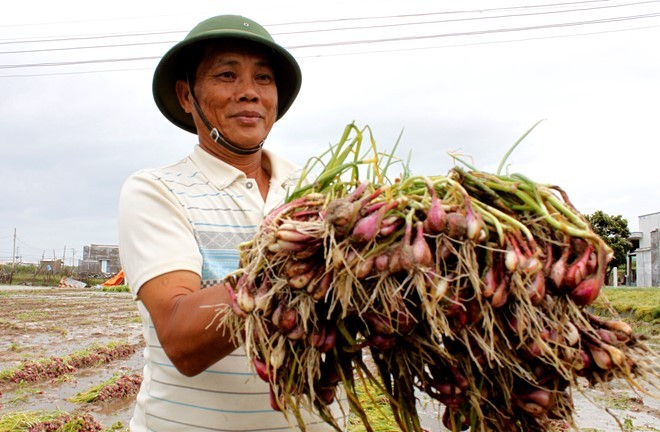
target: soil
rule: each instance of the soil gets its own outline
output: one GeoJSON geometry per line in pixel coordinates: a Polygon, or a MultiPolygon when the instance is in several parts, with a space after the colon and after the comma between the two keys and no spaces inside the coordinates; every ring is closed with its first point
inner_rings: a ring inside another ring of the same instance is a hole
{"type": "Polygon", "coordinates": [[[10,412],[46,410],[59,410],[74,413],[89,413],[105,428],[120,424],[127,429],[133,408],[134,397],[101,403],[75,404],[66,400],[80,392],[84,392],[108,379],[117,373],[129,375],[142,372],[142,351],[144,344],[139,316],[135,303],[129,293],[106,293],[96,289],[76,290],[57,288],[4,287],[0,288],[0,372],[19,365],[23,361],[47,360],[53,357],[63,357],[91,347],[95,344],[105,345],[113,342],[135,346],[135,352],[129,356],[105,364],[79,369],[73,373],[54,379],[18,385],[0,381],[0,416],[10,412]]]}
{"type": "MultiPolygon", "coordinates": [[[[111,402],[84,404],[70,403],[67,399],[104,381],[116,373],[126,374],[141,373],[143,340],[140,321],[135,304],[129,293],[107,293],[94,289],[33,288],[0,286],[0,373],[18,365],[23,361],[63,357],[97,344],[116,342],[136,345],[136,352],[128,357],[105,364],[84,368],[60,378],[18,385],[0,381],[0,418],[9,412],[44,410],[59,410],[78,413],[89,413],[104,427],[127,428],[133,409],[134,397],[111,402]]],[[[614,382],[610,390],[582,388],[574,392],[578,427],[585,432],[643,431],[660,432],[660,399],[634,393],[624,382],[614,382]],[[621,425],[610,415],[608,411],[616,415],[621,425]]],[[[437,407],[422,397],[420,404],[422,421],[425,427],[434,431],[443,430],[438,420],[437,407]]],[[[657,353],[660,349],[657,333],[649,343],[657,353]]]]}

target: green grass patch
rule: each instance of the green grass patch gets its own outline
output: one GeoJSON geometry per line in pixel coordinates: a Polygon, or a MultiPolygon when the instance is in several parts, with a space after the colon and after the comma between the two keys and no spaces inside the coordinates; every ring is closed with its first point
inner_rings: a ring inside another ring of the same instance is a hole
{"type": "Polygon", "coordinates": [[[102,291],[105,292],[130,292],[130,287],[127,285],[119,285],[115,286],[107,287],[102,287],[102,291]]]}
{"type": "MultiPolygon", "coordinates": [[[[660,288],[649,288],[607,287],[603,289],[603,293],[611,305],[619,314],[637,321],[650,322],[660,321],[660,288]]],[[[594,303],[593,307],[597,310],[607,310],[606,304],[601,297],[594,303]]]]}
{"type": "Polygon", "coordinates": [[[67,336],[69,332],[67,329],[61,327],[55,326],[48,326],[47,328],[49,331],[58,333],[62,335],[63,336],[67,336]]]}
{"type": "Polygon", "coordinates": [[[16,314],[16,318],[21,321],[42,321],[50,315],[47,312],[43,311],[32,310],[32,311],[23,312],[16,314]]]}
{"type": "Polygon", "coordinates": [[[105,381],[92,387],[88,391],[80,392],[68,399],[72,403],[91,403],[113,399],[131,397],[138,393],[142,380],[142,376],[138,373],[130,375],[121,375],[116,373],[105,381]]]}
{"type": "Polygon", "coordinates": [[[117,421],[119,422],[114,423],[109,427],[105,429],[104,428],[104,432],[111,432],[128,431],[128,429],[126,426],[125,427],[121,421],[117,421]]]}
{"type": "Polygon", "coordinates": [[[75,432],[83,430],[100,430],[100,425],[93,418],[90,414],[78,415],[73,415],[63,411],[57,410],[50,411],[42,410],[37,411],[27,411],[11,412],[0,417],[0,432],[25,432],[33,430],[56,430],[59,432],[75,432]]]}
{"type": "Polygon", "coordinates": [[[639,403],[638,399],[625,394],[603,394],[595,396],[595,400],[602,404],[605,404],[609,408],[620,410],[630,410],[635,403],[639,403]]]}
{"type": "Polygon", "coordinates": [[[80,392],[68,399],[70,402],[77,403],[90,403],[94,402],[99,399],[99,394],[103,388],[113,385],[120,379],[120,374],[113,374],[110,378],[103,382],[90,388],[88,391],[80,392]]]}
{"type": "MultiPolygon", "coordinates": [[[[11,285],[40,286],[53,287],[58,287],[62,278],[70,277],[76,280],[83,282],[89,287],[103,284],[108,278],[81,277],[80,275],[72,274],[70,271],[54,274],[37,273],[33,266],[28,268],[22,268],[13,274],[11,282],[11,285]]],[[[3,281],[3,284],[9,284],[9,280],[3,281]]]]}
{"type": "Polygon", "coordinates": [[[13,274],[11,284],[14,285],[41,286],[48,286],[55,287],[59,286],[59,282],[63,275],[57,274],[46,275],[44,274],[37,274],[21,272],[13,274]]]}
{"type": "MultiPolygon", "coordinates": [[[[367,388],[362,384],[356,381],[355,389],[358,397],[373,430],[377,432],[381,432],[398,430],[387,396],[381,394],[379,389],[371,383],[367,383],[367,388]]],[[[348,432],[360,432],[365,430],[363,423],[357,414],[351,412],[349,416],[348,425],[348,432]]]]}
{"type": "Polygon", "coordinates": [[[651,322],[635,321],[626,320],[632,327],[635,334],[644,337],[654,337],[660,335],[660,321],[651,322]]]}

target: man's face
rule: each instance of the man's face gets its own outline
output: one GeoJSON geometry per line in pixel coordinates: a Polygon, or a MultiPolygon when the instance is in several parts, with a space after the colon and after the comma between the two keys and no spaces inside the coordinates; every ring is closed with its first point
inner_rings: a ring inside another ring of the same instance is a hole
{"type": "Polygon", "coordinates": [[[232,143],[240,147],[249,148],[256,146],[267,137],[277,117],[278,98],[273,69],[268,58],[258,51],[242,48],[225,47],[221,48],[209,48],[197,69],[195,84],[195,94],[202,110],[213,126],[217,127],[221,134],[232,143]]]}

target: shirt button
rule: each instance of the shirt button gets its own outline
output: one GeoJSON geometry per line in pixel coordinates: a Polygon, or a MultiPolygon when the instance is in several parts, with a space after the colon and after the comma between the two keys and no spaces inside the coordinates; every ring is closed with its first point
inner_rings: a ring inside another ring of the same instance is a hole
{"type": "Polygon", "coordinates": [[[246,186],[248,188],[246,189],[251,189],[253,186],[252,182],[247,182],[246,186]]]}

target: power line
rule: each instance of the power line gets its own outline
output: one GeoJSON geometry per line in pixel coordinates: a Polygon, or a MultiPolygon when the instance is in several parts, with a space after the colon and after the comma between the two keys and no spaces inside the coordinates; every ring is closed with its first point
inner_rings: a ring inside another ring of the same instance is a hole
{"type": "MultiPolygon", "coordinates": [[[[586,36],[642,30],[660,27],[660,25],[647,26],[613,30],[608,30],[593,32],[573,34],[547,36],[491,41],[473,42],[435,46],[417,47],[398,48],[378,50],[373,50],[357,52],[330,53],[317,55],[299,55],[298,58],[308,58],[331,57],[354,55],[363,55],[393,52],[414,51],[472,46],[497,44],[522,42],[527,41],[586,36]]],[[[2,75],[1,78],[40,77],[49,76],[91,74],[113,72],[126,72],[142,70],[152,70],[154,67],[143,67],[140,68],[105,69],[88,71],[60,72],[37,74],[2,75]]]]}
{"type": "Polygon", "coordinates": [[[609,30],[594,32],[574,34],[536,37],[504,40],[490,41],[474,42],[434,46],[406,48],[398,48],[378,50],[373,50],[358,52],[334,53],[319,55],[309,55],[297,56],[300,58],[332,57],[339,56],[376,54],[385,53],[407,51],[417,51],[433,49],[452,48],[459,47],[485,45],[489,45],[505,43],[511,43],[528,41],[585,36],[589,36],[602,34],[641,30],[660,27],[660,23],[659,25],[613,30],[609,30]]]}
{"type": "Polygon", "coordinates": [[[441,38],[446,37],[469,36],[502,33],[536,30],[567,27],[608,23],[656,17],[660,16],[660,12],[656,13],[626,17],[621,17],[564,23],[519,27],[459,32],[432,35],[412,36],[348,41],[290,46],[290,49],[314,48],[347,45],[367,44],[416,40],[441,38]]]}
{"type": "Polygon", "coordinates": [[[143,42],[120,44],[99,45],[83,46],[74,47],[54,48],[49,48],[28,50],[6,51],[0,51],[0,55],[3,54],[21,54],[30,53],[45,52],[62,51],[79,50],[88,49],[111,48],[138,46],[148,45],[165,44],[165,43],[172,44],[179,41],[173,41],[167,40],[169,41],[143,42]]]}
{"type": "Polygon", "coordinates": [[[128,20],[150,19],[168,17],[180,17],[180,14],[172,14],[168,15],[160,15],[138,16],[129,17],[111,18],[83,19],[85,20],[56,21],[48,22],[31,23],[11,24],[0,25],[0,28],[30,27],[33,26],[60,25],[65,25],[82,23],[105,22],[128,20]]]}
{"type": "MultiPolygon", "coordinates": [[[[660,12],[647,14],[589,20],[530,26],[504,28],[425,35],[405,36],[386,38],[354,40],[350,41],[327,42],[299,45],[287,46],[292,50],[299,49],[332,47],[382,43],[443,38],[471,36],[539,30],[600,24],[635,20],[653,18],[660,16],[660,12]]],[[[141,56],[139,57],[133,57],[104,59],[82,60],[63,62],[54,62],[32,63],[5,65],[0,65],[0,69],[11,69],[41,67],[69,66],[76,65],[154,60],[159,59],[161,56],[141,56]]]]}
{"type": "MultiPolygon", "coordinates": [[[[340,18],[316,20],[296,21],[280,23],[271,23],[266,26],[270,27],[283,26],[306,24],[313,24],[365,20],[418,17],[423,16],[473,13],[477,12],[482,13],[508,10],[529,9],[587,4],[609,2],[612,0],[584,0],[571,2],[551,3],[538,5],[511,6],[496,8],[484,8],[468,10],[433,12],[427,13],[405,14],[401,14],[382,16],[340,18]]],[[[15,27],[21,27],[68,24],[99,22],[115,21],[124,20],[149,19],[175,16],[179,17],[181,15],[159,15],[157,16],[127,17],[123,18],[115,18],[93,19],[52,22],[14,24],[0,25],[0,28],[15,27]]],[[[657,0],[655,0],[632,3],[637,4],[652,2],[657,0]]],[[[175,31],[177,33],[186,31],[175,31]]]]}
{"type": "MultiPolygon", "coordinates": [[[[291,45],[287,48],[292,50],[314,48],[323,48],[344,46],[371,45],[382,43],[405,42],[443,38],[479,36],[491,34],[509,33],[542,30],[558,28],[597,25],[611,23],[653,18],[660,17],[660,13],[653,13],[588,20],[529,26],[490,29],[425,35],[402,36],[386,38],[366,39],[331,42],[323,42],[301,45],[291,45]]],[[[150,60],[158,60],[161,56],[139,56],[137,57],[109,58],[60,62],[48,62],[0,65],[0,69],[18,69],[38,67],[52,67],[97,64],[104,63],[121,63],[150,60]]],[[[503,41],[482,41],[470,43],[455,44],[438,47],[410,47],[381,50],[370,50],[361,54],[381,52],[399,51],[498,43],[507,43],[519,41],[547,39],[559,37],[571,37],[585,35],[584,33],[569,35],[548,35],[536,38],[521,38],[503,41]]],[[[113,47],[120,47],[169,43],[174,43],[174,41],[163,41],[105,45],[92,47],[91,46],[0,52],[0,54],[51,51],[113,47]]],[[[43,76],[88,73],[95,73],[128,70],[140,70],[148,68],[127,68],[125,69],[107,69],[103,70],[55,73],[5,75],[0,77],[16,77],[43,76]]],[[[592,35],[612,32],[653,28],[657,26],[646,26],[633,28],[587,33],[592,35]]],[[[599,7],[612,7],[660,2],[660,0],[650,0],[641,2],[599,7]]],[[[597,0],[592,1],[563,3],[553,5],[601,3],[597,0]]],[[[425,16],[451,12],[435,12],[420,14],[408,14],[404,16],[425,16]]],[[[345,55],[354,54],[348,53],[318,54],[310,57],[345,55]]],[[[416,24],[425,24],[429,22],[391,24],[386,26],[396,26],[416,24]]],[[[128,34],[116,35],[93,36],[94,38],[115,37],[124,37],[128,34]]],[[[489,9],[494,10],[529,8],[534,6],[520,6],[518,7],[489,9]]],[[[173,32],[147,32],[136,35],[168,34],[173,32]]],[[[81,37],[73,39],[58,38],[47,41],[77,40],[85,38],[81,37]]],[[[377,28],[381,26],[367,26],[360,29],[377,28]]],[[[282,34],[295,34],[299,32],[293,31],[282,34]]],[[[313,32],[318,32],[330,30],[319,29],[313,32]]],[[[351,18],[354,20],[367,19],[363,18],[351,18]]]]}
{"type": "Polygon", "coordinates": [[[55,62],[33,63],[28,64],[6,65],[0,65],[0,69],[28,68],[35,67],[42,67],[65,66],[89,64],[124,62],[159,59],[159,56],[149,56],[145,57],[134,57],[126,58],[106,59],[84,60],[65,62],[55,62]]]}
{"type": "Polygon", "coordinates": [[[27,74],[5,75],[0,76],[0,78],[9,78],[32,77],[59,76],[60,75],[74,75],[91,74],[113,72],[127,72],[143,70],[153,70],[153,67],[143,67],[141,68],[132,68],[110,69],[105,69],[86,71],[62,72],[56,72],[37,74],[27,74]]]}
{"type": "MultiPolygon", "coordinates": [[[[405,18],[425,16],[436,15],[448,15],[474,13],[485,13],[509,10],[528,9],[562,6],[575,5],[591,3],[596,3],[609,2],[612,0],[588,0],[584,1],[567,2],[538,5],[513,6],[497,8],[484,8],[468,10],[449,11],[425,13],[405,14],[401,14],[385,16],[357,17],[333,19],[326,19],[320,20],[291,22],[268,25],[271,27],[281,25],[315,24],[348,21],[371,20],[378,19],[405,18]]],[[[634,5],[651,2],[653,3],[659,0],[649,0],[627,4],[634,5]]]]}
{"type": "MultiPolygon", "coordinates": [[[[553,11],[538,12],[489,16],[461,18],[446,19],[440,20],[421,21],[405,23],[385,24],[364,26],[344,27],[338,27],[326,29],[303,30],[280,33],[286,35],[296,34],[315,33],[330,32],[352,30],[359,30],[420,25],[462,22],[469,21],[488,20],[508,18],[516,18],[555,14],[560,14],[576,12],[582,12],[594,10],[629,6],[650,3],[658,3],[660,0],[650,0],[630,4],[618,5],[612,5],[584,8],[553,11]]],[[[406,15],[399,15],[386,18],[401,17],[415,17],[432,15],[436,14],[410,14],[406,15]]]]}
{"type": "Polygon", "coordinates": [[[24,39],[26,38],[10,39],[0,41],[0,45],[16,44],[21,43],[34,43],[57,42],[65,42],[81,40],[116,38],[118,38],[152,36],[164,35],[178,33],[187,33],[184,31],[156,31],[152,32],[132,33],[96,35],[70,36],[65,36],[47,39],[24,39]]]}
{"type": "MultiPolygon", "coordinates": [[[[526,10],[550,7],[599,3],[611,0],[588,0],[586,1],[568,2],[552,4],[532,5],[470,10],[431,12],[408,14],[403,14],[332,19],[300,21],[267,24],[271,27],[316,24],[323,23],[347,22],[369,20],[378,20],[398,18],[428,17],[438,15],[450,15],[472,13],[479,13],[479,14],[509,10],[526,10]]],[[[313,32],[340,31],[362,29],[372,29],[386,27],[465,21],[519,17],[525,17],[539,15],[565,13],[621,7],[627,7],[660,2],[660,0],[645,0],[613,5],[597,6],[578,9],[567,9],[563,10],[494,16],[485,16],[444,20],[440,20],[393,24],[349,27],[336,27],[338,28],[279,32],[271,32],[275,36],[279,36],[313,32]]],[[[6,44],[59,42],[94,39],[154,36],[161,35],[187,33],[185,30],[173,30],[169,31],[161,31],[134,33],[127,33],[104,35],[68,36],[46,39],[27,39],[23,38],[0,41],[0,45],[6,44]]]]}
{"type": "MultiPolygon", "coordinates": [[[[75,251],[84,250],[84,248],[74,247],[68,247],[66,246],[58,248],[39,248],[29,245],[17,237],[17,243],[19,247],[20,251],[15,254],[23,260],[36,260],[37,262],[43,259],[49,260],[52,252],[53,259],[63,259],[65,254],[70,250],[75,251]]],[[[12,255],[10,251],[8,255],[12,255]]],[[[0,261],[2,261],[1,257],[0,261]]]]}

